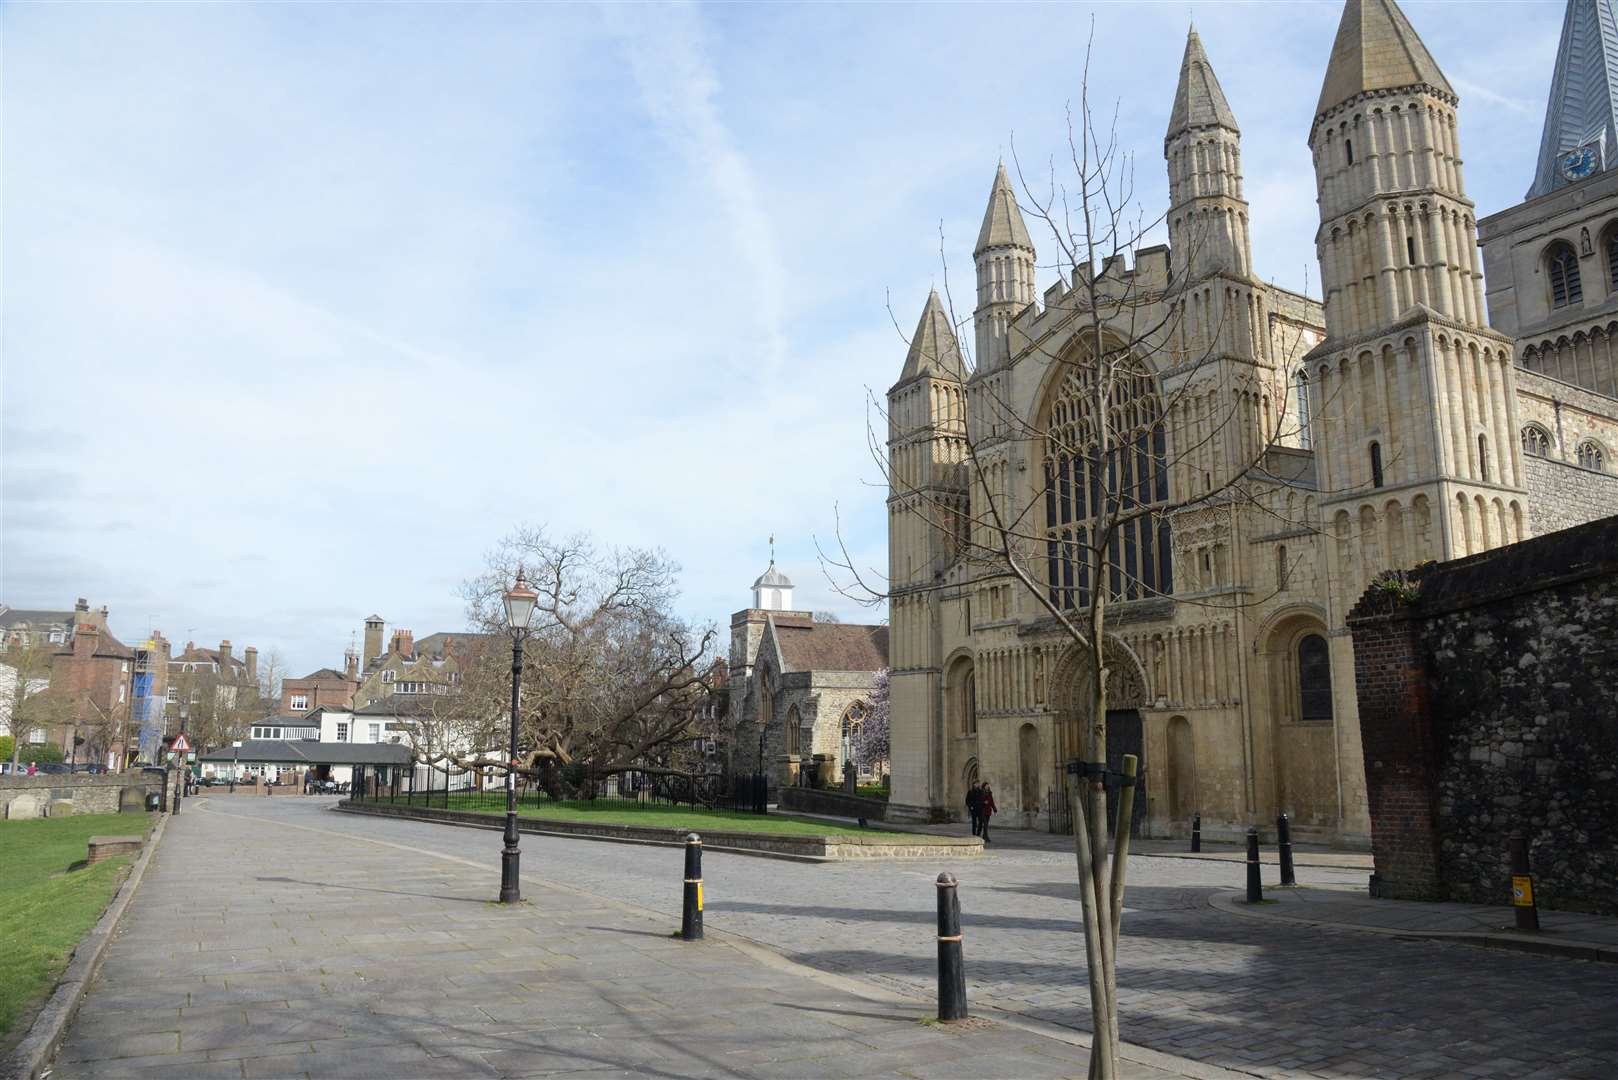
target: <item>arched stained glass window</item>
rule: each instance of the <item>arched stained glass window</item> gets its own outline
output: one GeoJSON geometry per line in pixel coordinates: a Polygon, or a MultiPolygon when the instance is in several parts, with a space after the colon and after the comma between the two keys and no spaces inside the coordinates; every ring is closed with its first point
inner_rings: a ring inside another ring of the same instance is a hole
{"type": "Polygon", "coordinates": [[[1604,471],[1604,455],[1600,446],[1592,441],[1587,440],[1579,444],[1576,454],[1577,461],[1580,466],[1597,471],[1604,471]]]}
{"type": "Polygon", "coordinates": [[[1582,303],[1582,286],[1577,256],[1572,246],[1565,243],[1558,243],[1547,253],[1547,268],[1551,291],[1552,308],[1560,308],[1582,303]]]}
{"type": "Polygon", "coordinates": [[[1114,378],[1101,428],[1094,413],[1095,365],[1087,360],[1070,362],[1047,407],[1045,474],[1045,530],[1049,595],[1052,603],[1063,608],[1088,608],[1093,584],[1090,580],[1093,553],[1090,537],[1098,506],[1105,522],[1146,509],[1118,525],[1106,546],[1106,586],[1110,600],[1133,600],[1173,592],[1169,522],[1149,510],[1169,500],[1166,431],[1155,379],[1141,364],[1126,357],[1114,378]],[[1099,450],[1103,430],[1109,447],[1104,454],[1099,450]]]}
{"type": "Polygon", "coordinates": [[[1521,435],[1523,449],[1526,454],[1537,457],[1545,457],[1549,456],[1550,440],[1548,433],[1537,425],[1530,424],[1523,427],[1521,435]]]}
{"type": "Polygon", "coordinates": [[[1333,718],[1332,690],[1329,651],[1326,639],[1318,634],[1308,634],[1300,639],[1297,647],[1298,679],[1300,698],[1300,720],[1329,720],[1333,718]]]}

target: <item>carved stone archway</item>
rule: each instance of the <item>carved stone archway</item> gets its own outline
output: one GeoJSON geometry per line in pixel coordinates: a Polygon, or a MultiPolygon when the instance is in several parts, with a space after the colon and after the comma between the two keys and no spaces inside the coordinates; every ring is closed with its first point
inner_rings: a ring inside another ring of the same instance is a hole
{"type": "MultiPolygon", "coordinates": [[[[1088,652],[1075,645],[1066,650],[1054,666],[1051,681],[1051,704],[1057,716],[1058,765],[1081,755],[1080,733],[1089,714],[1090,681],[1088,652]]],[[[1138,656],[1122,641],[1110,636],[1106,639],[1104,656],[1107,670],[1108,711],[1139,710],[1147,707],[1150,701],[1145,670],[1138,656]]]]}

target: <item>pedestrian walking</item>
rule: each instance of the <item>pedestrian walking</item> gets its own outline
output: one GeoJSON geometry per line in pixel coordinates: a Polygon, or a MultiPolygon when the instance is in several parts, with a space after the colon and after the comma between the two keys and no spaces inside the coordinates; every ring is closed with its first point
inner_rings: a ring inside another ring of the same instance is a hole
{"type": "Polygon", "coordinates": [[[981,823],[981,787],[978,781],[974,781],[969,788],[965,797],[965,802],[970,818],[973,836],[980,835],[981,823]]]}
{"type": "Polygon", "coordinates": [[[37,775],[37,763],[31,760],[28,764],[26,771],[26,775],[31,777],[37,775]]]}
{"type": "Polygon", "coordinates": [[[978,804],[979,822],[979,829],[978,833],[986,844],[990,843],[989,836],[989,824],[993,814],[997,812],[997,807],[994,800],[991,786],[986,782],[981,785],[978,804]]]}

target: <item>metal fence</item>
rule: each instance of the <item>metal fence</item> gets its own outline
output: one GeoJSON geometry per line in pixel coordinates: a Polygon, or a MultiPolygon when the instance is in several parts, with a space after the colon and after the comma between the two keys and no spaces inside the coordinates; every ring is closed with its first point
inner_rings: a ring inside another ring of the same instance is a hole
{"type": "MultiPolygon", "coordinates": [[[[688,808],[736,814],[767,814],[768,783],[765,773],[683,776],[634,772],[594,778],[587,769],[578,769],[565,789],[565,796],[556,798],[524,776],[518,779],[518,812],[540,810],[550,807],[574,810],[605,809],[667,809],[688,808]]],[[[484,812],[503,812],[507,806],[503,774],[492,771],[484,774],[418,768],[414,770],[397,770],[390,784],[365,783],[354,795],[356,800],[484,812]]]]}

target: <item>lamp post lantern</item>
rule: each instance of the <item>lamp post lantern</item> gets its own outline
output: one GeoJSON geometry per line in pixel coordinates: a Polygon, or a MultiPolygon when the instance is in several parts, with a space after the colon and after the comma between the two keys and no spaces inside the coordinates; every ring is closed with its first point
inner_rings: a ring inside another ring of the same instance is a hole
{"type": "Polygon", "coordinates": [[[519,567],[515,584],[503,597],[508,627],[513,643],[511,707],[508,760],[506,774],[507,811],[502,858],[502,874],[499,901],[504,904],[520,902],[518,832],[516,798],[516,778],[519,713],[523,644],[539,595],[528,586],[519,567]]]}
{"type": "Polygon", "coordinates": [[[229,789],[230,793],[234,794],[234,788],[239,777],[239,751],[242,743],[239,739],[233,742],[233,765],[229,789]]]}

